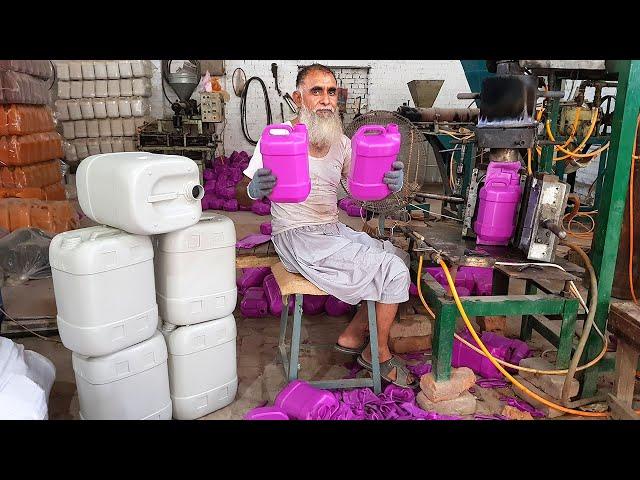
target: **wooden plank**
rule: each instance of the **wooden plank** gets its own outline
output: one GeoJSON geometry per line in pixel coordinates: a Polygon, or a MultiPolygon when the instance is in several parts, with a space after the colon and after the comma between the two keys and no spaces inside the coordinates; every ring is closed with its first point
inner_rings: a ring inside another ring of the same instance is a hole
{"type": "Polygon", "coordinates": [[[610,307],[608,327],[611,332],[620,337],[625,339],[627,343],[631,344],[638,350],[640,350],[640,308],[632,302],[627,301],[625,302],[613,302],[610,307]]]}
{"type": "Polygon", "coordinates": [[[275,256],[260,256],[262,257],[254,256],[243,256],[241,257],[236,257],[236,268],[244,268],[267,267],[271,267],[276,264],[280,262],[279,257],[275,256]]]}
{"type": "Polygon", "coordinates": [[[631,345],[627,343],[624,339],[619,338],[616,354],[616,361],[614,387],[613,393],[617,397],[619,401],[631,407],[633,399],[636,369],[640,352],[631,345]]]}
{"type": "Polygon", "coordinates": [[[640,416],[629,406],[620,401],[615,395],[609,393],[607,401],[609,405],[611,412],[611,418],[615,420],[640,420],[640,416]]]}

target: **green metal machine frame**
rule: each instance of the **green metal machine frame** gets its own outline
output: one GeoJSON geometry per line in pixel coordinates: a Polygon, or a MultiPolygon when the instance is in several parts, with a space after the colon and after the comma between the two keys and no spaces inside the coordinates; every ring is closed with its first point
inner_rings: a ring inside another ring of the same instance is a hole
{"type": "MultiPolygon", "coordinates": [[[[606,155],[601,155],[599,173],[596,182],[595,206],[598,210],[595,232],[591,246],[590,255],[598,280],[598,293],[595,323],[604,332],[606,326],[621,229],[628,190],[633,144],[638,113],[640,109],[640,61],[636,60],[607,61],[607,72],[617,77],[616,103],[609,140],[610,146],[606,155]]],[[[566,368],[571,355],[573,335],[578,304],[575,299],[548,293],[536,293],[537,285],[528,282],[526,295],[499,295],[491,297],[465,297],[463,305],[469,316],[484,315],[524,315],[521,336],[526,340],[534,329],[539,332],[559,349],[557,363],[557,368],[566,368]],[[559,336],[551,332],[535,315],[563,320],[559,336]]],[[[426,274],[421,279],[427,302],[433,307],[437,317],[433,341],[433,364],[437,381],[449,379],[454,331],[458,314],[454,301],[446,296],[441,286],[430,275],[426,274]]],[[[604,361],[582,372],[580,398],[587,398],[596,395],[598,377],[603,368],[610,367],[604,361]]],[[[557,174],[562,180],[565,176],[563,162],[553,165],[553,145],[545,145],[537,162],[537,170],[557,174]]],[[[592,330],[580,364],[584,364],[594,358],[602,349],[602,339],[592,330]]],[[[465,174],[462,192],[464,196],[469,185],[467,177],[475,165],[476,148],[468,148],[463,161],[465,174]]],[[[560,111],[560,99],[549,101],[549,115],[554,135],[560,111]]],[[[549,89],[555,90],[560,88],[561,78],[549,75],[549,89]]],[[[608,139],[596,137],[591,139],[591,143],[603,143],[608,139]]]]}

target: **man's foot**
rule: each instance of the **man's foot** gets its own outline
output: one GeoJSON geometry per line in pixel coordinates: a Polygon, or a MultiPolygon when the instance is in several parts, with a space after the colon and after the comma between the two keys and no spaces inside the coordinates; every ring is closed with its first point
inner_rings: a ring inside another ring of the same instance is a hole
{"type": "MultiPolygon", "coordinates": [[[[405,364],[400,360],[392,355],[388,348],[379,350],[380,374],[383,379],[396,385],[403,387],[412,388],[416,381],[415,377],[407,370],[405,364]]],[[[371,361],[371,356],[370,345],[361,354],[358,359],[359,364],[369,370],[372,370],[371,361]]]]}

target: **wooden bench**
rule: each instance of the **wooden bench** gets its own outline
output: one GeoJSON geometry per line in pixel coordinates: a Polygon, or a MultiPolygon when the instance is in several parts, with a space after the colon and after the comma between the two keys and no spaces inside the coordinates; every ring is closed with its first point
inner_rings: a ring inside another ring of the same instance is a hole
{"type": "MultiPolygon", "coordinates": [[[[285,377],[290,381],[297,379],[298,375],[301,326],[303,309],[302,305],[303,295],[327,295],[327,293],[321,290],[301,275],[287,271],[282,263],[278,262],[272,266],[271,270],[280,289],[282,295],[283,307],[281,317],[279,344],[279,355],[284,369],[285,377]],[[289,355],[287,351],[286,338],[290,295],[295,295],[295,303],[289,355]]],[[[307,382],[320,388],[332,389],[341,388],[372,387],[377,395],[381,392],[381,383],[378,348],[375,302],[367,301],[371,351],[372,357],[372,378],[363,378],[313,381],[307,382]]]]}

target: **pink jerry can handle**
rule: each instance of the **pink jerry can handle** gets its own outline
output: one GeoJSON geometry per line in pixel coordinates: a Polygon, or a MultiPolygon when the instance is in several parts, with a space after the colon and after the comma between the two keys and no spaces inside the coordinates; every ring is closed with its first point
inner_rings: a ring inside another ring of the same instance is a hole
{"type": "Polygon", "coordinates": [[[508,182],[500,178],[493,178],[486,182],[485,183],[485,187],[496,185],[497,186],[502,186],[506,187],[508,186],[508,182]]]}
{"type": "Polygon", "coordinates": [[[275,125],[271,125],[267,126],[265,130],[271,135],[271,131],[274,130],[286,130],[290,133],[292,133],[294,129],[290,126],[285,124],[273,124],[275,125]]]}
{"type": "Polygon", "coordinates": [[[366,125],[361,127],[357,131],[356,135],[360,134],[364,134],[367,132],[377,132],[380,134],[386,134],[386,128],[380,125],[366,125]]]}

